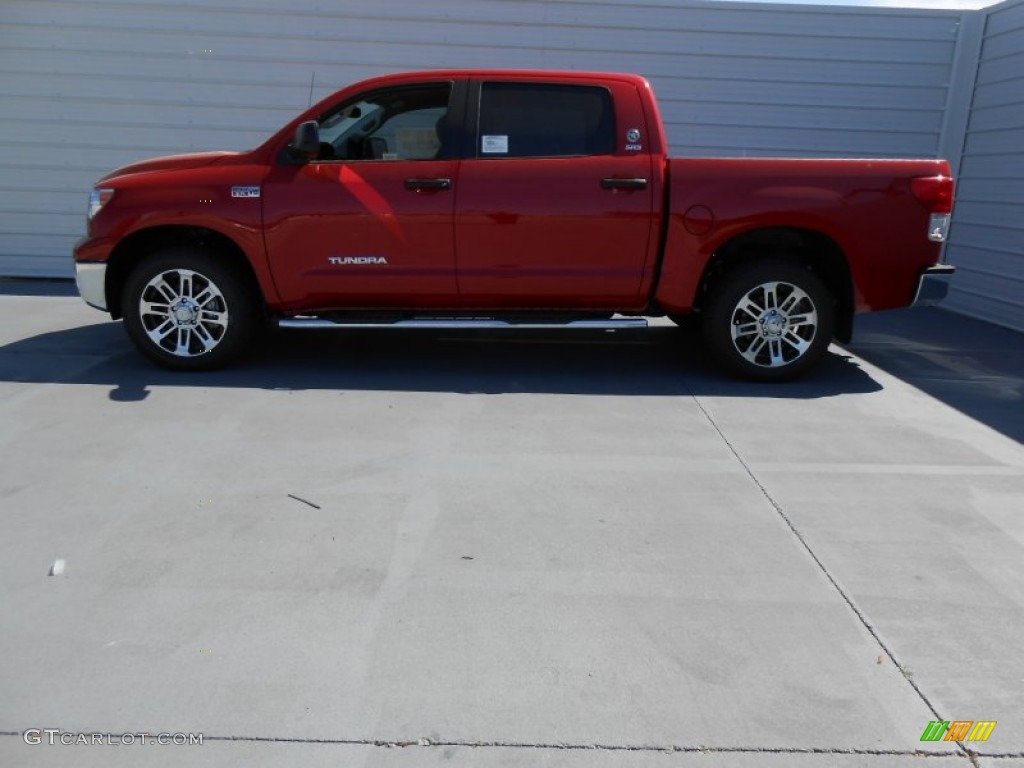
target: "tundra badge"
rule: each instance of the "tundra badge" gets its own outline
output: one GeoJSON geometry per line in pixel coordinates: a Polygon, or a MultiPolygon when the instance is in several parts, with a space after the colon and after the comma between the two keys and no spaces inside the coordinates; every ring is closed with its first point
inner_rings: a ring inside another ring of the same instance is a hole
{"type": "Polygon", "coordinates": [[[335,265],[387,265],[387,261],[385,257],[371,256],[332,256],[328,258],[329,263],[335,265]]]}

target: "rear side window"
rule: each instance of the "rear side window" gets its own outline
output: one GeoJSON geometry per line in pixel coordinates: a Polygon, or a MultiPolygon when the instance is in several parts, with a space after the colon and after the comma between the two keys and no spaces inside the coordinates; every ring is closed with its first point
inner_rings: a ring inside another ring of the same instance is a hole
{"type": "Polygon", "coordinates": [[[615,142],[614,113],[610,93],[602,87],[543,84],[539,83],[502,83],[483,83],[481,95],[477,156],[483,158],[536,158],[612,154],[615,142]]]}

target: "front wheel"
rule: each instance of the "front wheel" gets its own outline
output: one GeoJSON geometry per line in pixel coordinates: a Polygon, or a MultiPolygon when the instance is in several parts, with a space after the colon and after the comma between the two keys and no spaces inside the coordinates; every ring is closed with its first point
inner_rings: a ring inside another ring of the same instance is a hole
{"type": "Polygon", "coordinates": [[[702,318],[702,330],[705,343],[713,357],[726,368],[746,378],[761,381],[778,381],[791,379],[803,374],[823,357],[832,338],[835,309],[834,300],[820,279],[803,266],[785,261],[772,260],[743,265],[726,274],[711,293],[702,318]]]}
{"type": "Polygon", "coordinates": [[[125,328],[130,338],[144,355],[161,366],[177,370],[209,370],[219,367],[240,353],[249,342],[258,324],[258,304],[245,282],[235,272],[219,263],[207,252],[189,248],[168,248],[146,259],[132,272],[125,284],[122,301],[125,328]]]}

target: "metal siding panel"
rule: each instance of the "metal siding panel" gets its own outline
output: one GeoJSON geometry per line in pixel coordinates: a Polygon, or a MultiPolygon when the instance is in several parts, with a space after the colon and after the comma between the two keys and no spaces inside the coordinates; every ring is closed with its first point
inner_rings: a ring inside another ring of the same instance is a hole
{"type": "Polygon", "coordinates": [[[1014,78],[986,84],[979,84],[976,89],[973,106],[976,108],[1001,107],[1020,103],[1021,95],[1024,91],[1024,73],[1014,78]]]}
{"type": "Polygon", "coordinates": [[[6,254],[10,254],[26,256],[48,256],[62,260],[66,265],[71,266],[71,248],[80,234],[54,234],[47,232],[19,233],[15,232],[5,232],[0,235],[0,248],[6,254]],[[55,238],[62,247],[55,255],[50,244],[55,238]]]}
{"type": "Polygon", "coordinates": [[[1020,207],[1009,202],[982,202],[960,201],[957,205],[957,212],[960,219],[965,222],[996,227],[1003,227],[1020,232],[1024,239],[1024,219],[1020,215],[1020,207]]]}
{"type": "Polygon", "coordinates": [[[957,207],[962,202],[980,202],[1011,203],[1024,206],[1024,185],[1018,183],[1017,179],[979,179],[962,177],[958,180],[956,193],[957,207]]]}
{"type": "Polygon", "coordinates": [[[990,9],[978,68],[979,78],[965,142],[965,151],[947,257],[959,270],[947,302],[951,309],[1024,331],[1024,81],[1019,63],[1024,62],[1024,2],[990,9]]]}
{"type": "MultiPolygon", "coordinates": [[[[52,94],[59,99],[73,98],[76,102],[100,105],[108,98],[121,102],[129,101],[140,106],[159,105],[170,102],[189,108],[203,107],[264,109],[263,104],[278,104],[289,101],[297,102],[297,88],[256,84],[225,83],[209,80],[199,83],[168,78],[150,78],[121,74],[111,74],[104,77],[84,78],[76,74],[47,75],[36,74],[29,80],[13,81],[3,87],[4,96],[9,99],[32,98],[41,92],[52,94]]],[[[305,104],[297,104],[296,108],[301,108],[305,104]]]]}
{"type": "Polygon", "coordinates": [[[749,129],[772,128],[786,128],[791,130],[797,125],[803,133],[833,130],[842,130],[871,133],[879,132],[919,134],[937,134],[942,116],[941,110],[903,110],[891,108],[873,110],[839,107],[812,107],[765,104],[724,104],[713,101],[699,101],[662,99],[662,113],[667,121],[701,125],[745,127],[749,129]]]}
{"type": "Polygon", "coordinates": [[[64,247],[57,248],[66,253],[62,255],[54,255],[53,248],[58,246],[54,240],[45,252],[35,253],[22,253],[8,246],[5,238],[0,237],[0,250],[3,254],[3,273],[4,277],[47,278],[74,278],[74,268],[70,256],[73,240],[64,247]]]}
{"type": "MultiPolygon", "coordinates": [[[[862,85],[908,89],[945,89],[949,75],[950,61],[919,62],[901,65],[898,69],[899,79],[893,79],[894,67],[886,62],[852,62],[786,58],[780,51],[773,55],[727,55],[712,50],[696,54],[678,52],[637,54],[606,51],[596,65],[592,52],[562,51],[558,54],[559,65],[571,69],[599,68],[614,71],[635,71],[661,83],[668,78],[685,80],[694,85],[701,83],[788,83],[798,87],[804,84],[816,84],[822,86],[852,86],[862,85]]],[[[498,51],[497,55],[504,56],[505,52],[498,51]]]]}
{"type": "Polygon", "coordinates": [[[417,0],[348,0],[343,5],[315,0],[205,0],[183,5],[164,0],[7,0],[0,26],[0,97],[10,118],[0,125],[0,272],[36,257],[42,271],[66,264],[71,230],[82,231],[85,197],[92,180],[111,168],[154,154],[210,149],[243,149],[257,144],[309,102],[326,95],[349,82],[385,72],[438,67],[532,67],[637,71],[650,77],[665,106],[670,141],[676,154],[778,156],[935,156],[960,17],[959,12],[796,5],[763,5],[653,0],[440,0],[428,4],[417,0]],[[43,142],[46,153],[31,151],[43,142]]]}
{"type": "Polygon", "coordinates": [[[968,133],[972,135],[982,135],[986,132],[1011,129],[1024,125],[1024,100],[1018,103],[989,108],[981,107],[975,107],[972,114],[968,133]]]}
{"type": "MultiPolygon", "coordinates": [[[[140,152],[153,156],[182,151],[181,132],[184,126],[147,126],[128,133],[118,130],[116,123],[76,122],[74,148],[75,152],[88,152],[94,149],[112,149],[135,153],[140,152]]],[[[241,150],[258,145],[267,138],[267,132],[204,128],[200,129],[194,127],[187,148],[193,151],[218,150],[241,150]]],[[[43,142],[53,147],[65,145],[68,139],[66,124],[41,124],[22,119],[9,120],[14,131],[20,126],[25,132],[22,139],[0,142],[0,148],[23,146],[29,153],[43,142]]]]}
{"type": "Polygon", "coordinates": [[[89,189],[94,180],[106,170],[97,166],[92,168],[80,166],[75,169],[67,169],[51,167],[30,166],[31,172],[27,174],[24,166],[18,167],[9,164],[0,166],[0,189],[11,194],[13,199],[25,192],[38,191],[55,191],[59,192],[72,191],[80,197],[81,203],[81,210],[84,216],[86,208],[89,189]]]}
{"type": "Polygon", "coordinates": [[[985,274],[974,268],[975,258],[970,251],[962,250],[958,256],[958,271],[946,303],[948,308],[1023,332],[1021,298],[1024,293],[1024,282],[1017,276],[1021,267],[1019,254],[1015,254],[1013,258],[1004,260],[1002,269],[1012,269],[1013,273],[985,274]]]}
{"type": "Polygon", "coordinates": [[[658,83],[685,94],[687,101],[699,103],[725,103],[756,104],[768,102],[776,107],[862,108],[879,111],[908,109],[942,111],[946,102],[945,88],[881,84],[877,85],[756,80],[743,80],[658,76],[658,83]]]}
{"type": "Polygon", "coordinates": [[[80,210],[75,212],[63,212],[55,210],[40,211],[0,212],[0,232],[22,235],[33,235],[37,233],[62,234],[68,236],[81,236],[84,232],[84,217],[80,210]]]}
{"type": "Polygon", "coordinates": [[[934,147],[922,147],[915,137],[901,141],[894,136],[881,147],[878,138],[846,132],[822,133],[815,142],[815,149],[809,151],[807,140],[793,137],[792,131],[784,129],[761,129],[758,142],[751,142],[748,129],[720,127],[710,137],[707,132],[691,132],[692,126],[681,124],[667,124],[671,135],[677,136],[671,145],[674,157],[767,157],[790,158],[812,157],[821,158],[862,158],[891,159],[934,156],[934,147]]]}
{"type": "Polygon", "coordinates": [[[965,273],[975,273],[1003,277],[1019,266],[1014,254],[1005,253],[975,248],[967,244],[960,247],[971,257],[969,265],[963,268],[965,273]]]}
{"type": "Polygon", "coordinates": [[[537,23],[547,28],[606,28],[623,31],[656,29],[680,32],[761,34],[766,27],[784,27],[788,33],[804,36],[848,38],[850,26],[866,37],[879,40],[952,40],[956,34],[956,16],[940,12],[900,10],[866,15],[858,9],[760,5],[735,6],[718,3],[673,3],[664,7],[645,5],[639,13],[623,3],[537,1],[478,0],[474,2],[370,2],[354,0],[334,5],[292,3],[285,13],[278,1],[263,6],[245,1],[241,6],[207,0],[200,8],[190,4],[174,5],[162,0],[154,3],[124,2],[85,3],[79,2],[47,2],[30,11],[24,7],[6,15],[8,20],[20,23],[148,30],[155,28],[192,31],[201,26],[205,33],[234,32],[264,34],[270,29],[279,35],[305,34],[311,29],[323,31],[356,29],[360,32],[376,23],[388,26],[441,23],[447,30],[480,23],[522,27],[537,23]],[[197,9],[203,13],[203,24],[193,23],[197,9]]]}
{"type": "Polygon", "coordinates": [[[990,26],[986,33],[984,58],[997,59],[1014,55],[1020,52],[1022,39],[1024,35],[1020,29],[1011,30],[1000,34],[992,34],[990,26]]]}
{"type": "Polygon", "coordinates": [[[978,83],[985,85],[1019,77],[1021,72],[1024,72],[1024,43],[1019,46],[1019,52],[996,59],[989,59],[981,63],[978,72],[978,83]]]}
{"type": "Polygon", "coordinates": [[[892,134],[884,135],[851,131],[818,131],[813,140],[788,128],[758,128],[756,139],[752,139],[750,129],[745,126],[700,126],[689,123],[670,123],[665,124],[672,139],[671,146],[673,155],[680,157],[801,157],[805,156],[854,158],[858,157],[883,158],[935,157],[935,143],[924,144],[919,136],[892,134]]]}
{"type": "Polygon", "coordinates": [[[485,39],[491,47],[567,50],[700,53],[709,50],[736,55],[786,52],[788,58],[821,60],[883,61],[896,64],[940,57],[954,44],[953,26],[946,22],[942,34],[923,38],[918,34],[901,39],[881,38],[857,27],[856,21],[847,24],[842,34],[820,26],[816,33],[791,32],[789,24],[765,22],[772,35],[759,28],[750,32],[666,27],[662,24],[640,26],[624,17],[617,25],[592,25],[588,19],[578,24],[552,24],[542,16],[510,23],[496,21],[474,22],[459,18],[439,19],[435,16],[413,20],[362,16],[356,7],[334,25],[318,15],[300,15],[293,12],[274,14],[222,14],[205,7],[184,14],[154,11],[127,13],[91,6],[60,14],[59,21],[23,24],[20,35],[28,39],[41,33],[86,39],[111,33],[135,37],[130,47],[144,51],[145,42],[177,42],[179,52],[215,63],[218,56],[233,56],[248,50],[270,46],[287,51],[307,46],[324,51],[365,41],[406,46],[437,45],[474,45],[485,39]],[[202,24],[195,24],[195,16],[202,15],[202,24]]]}
{"type": "Polygon", "coordinates": [[[1020,325],[1019,303],[1013,300],[1007,301],[990,296],[984,288],[969,284],[965,286],[961,286],[956,292],[952,292],[945,301],[945,308],[962,314],[1016,330],[1023,330],[1020,325]]]}
{"type": "Polygon", "coordinates": [[[84,219],[86,208],[86,199],[79,190],[9,190],[17,193],[5,196],[2,202],[3,206],[0,210],[0,214],[15,213],[36,213],[42,210],[64,214],[71,214],[84,219]]]}
{"type": "MultiPolygon", "coordinates": [[[[50,146],[46,148],[45,157],[37,155],[38,146],[27,140],[23,143],[13,142],[0,142],[0,152],[10,157],[4,162],[11,168],[19,168],[26,172],[33,172],[44,163],[51,166],[75,167],[84,154],[88,157],[91,168],[101,169],[92,179],[120,166],[158,156],[169,154],[166,149],[156,154],[145,149],[131,150],[118,147],[108,148],[82,147],[78,145],[66,145],[50,146]]],[[[82,188],[83,198],[87,197],[91,187],[82,188]]],[[[0,198],[0,208],[4,207],[4,201],[0,198]]],[[[188,146],[182,145],[183,151],[188,151],[188,146]]]]}
{"type": "MultiPolygon", "coordinates": [[[[1014,227],[1002,225],[994,225],[971,221],[965,218],[959,218],[953,224],[950,234],[950,242],[951,246],[966,245],[978,251],[987,251],[1020,256],[1021,250],[1021,231],[1014,227]]],[[[962,263],[951,257],[950,262],[958,265],[962,263]]],[[[969,268],[972,262],[968,261],[964,265],[969,268]]]]}
{"type": "MultiPolygon", "coordinates": [[[[36,125],[59,123],[77,126],[86,125],[102,125],[117,128],[122,136],[126,130],[136,129],[167,128],[190,132],[240,132],[240,124],[261,136],[261,141],[294,116],[299,109],[278,109],[268,106],[263,109],[221,107],[214,105],[185,107],[177,104],[151,104],[141,111],[137,103],[126,99],[115,102],[109,99],[91,100],[66,98],[59,101],[42,97],[25,97],[17,100],[17,120],[36,125]]],[[[6,132],[0,126],[0,136],[16,135],[14,131],[6,132]]],[[[70,129],[66,138],[72,136],[70,129]]]]}
{"type": "Polygon", "coordinates": [[[988,19],[988,26],[987,31],[989,36],[994,37],[1010,32],[1024,30],[1024,4],[1019,3],[993,7],[987,11],[988,19]]]}
{"type": "Polygon", "coordinates": [[[1019,127],[997,131],[973,132],[968,135],[964,150],[975,156],[994,155],[998,156],[1011,157],[1017,154],[1021,139],[1021,132],[1019,127]]]}
{"type": "Polygon", "coordinates": [[[1007,158],[981,155],[973,155],[965,156],[961,172],[962,177],[986,179],[1011,179],[1024,177],[1024,157],[1018,155],[1007,158]]]}

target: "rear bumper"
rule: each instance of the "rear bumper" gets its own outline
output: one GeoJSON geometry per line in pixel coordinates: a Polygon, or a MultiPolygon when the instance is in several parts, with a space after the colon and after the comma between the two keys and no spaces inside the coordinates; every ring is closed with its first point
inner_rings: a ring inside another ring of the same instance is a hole
{"type": "Polygon", "coordinates": [[[940,303],[947,296],[952,277],[956,270],[954,266],[939,264],[927,269],[921,274],[915,296],[911,306],[917,307],[924,306],[930,306],[940,303]]]}

